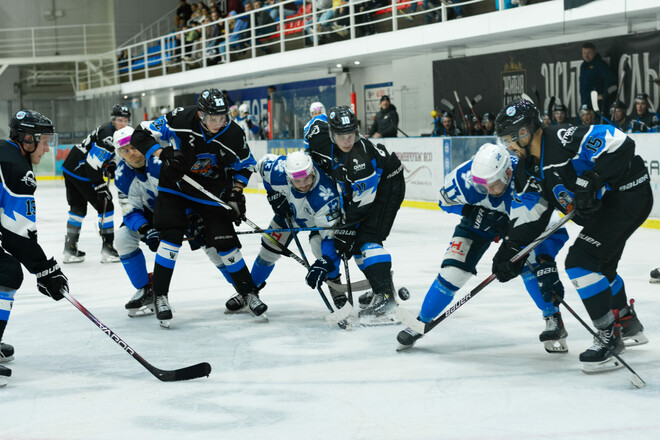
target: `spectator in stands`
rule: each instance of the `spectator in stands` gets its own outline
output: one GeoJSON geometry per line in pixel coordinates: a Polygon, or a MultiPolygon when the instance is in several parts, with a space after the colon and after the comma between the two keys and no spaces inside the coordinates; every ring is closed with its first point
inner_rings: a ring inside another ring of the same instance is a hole
{"type": "Polygon", "coordinates": [[[271,17],[269,9],[263,8],[263,0],[254,0],[253,3],[254,8],[257,12],[255,14],[255,22],[256,26],[255,31],[256,36],[268,36],[276,31],[276,26],[273,24],[275,20],[271,17]]]}
{"type": "MultiPolygon", "coordinates": [[[[296,7],[295,3],[291,2],[283,5],[283,14],[285,19],[290,16],[298,13],[300,9],[296,7]]],[[[277,23],[280,19],[279,14],[279,7],[274,7],[269,10],[272,20],[277,23]]],[[[274,6],[278,3],[285,1],[283,0],[266,0],[266,4],[269,5],[274,6]]]]}
{"type": "Polygon", "coordinates": [[[596,50],[596,46],[591,42],[585,42],[582,46],[582,54],[583,62],[580,67],[580,75],[579,79],[581,104],[591,104],[590,94],[594,89],[598,94],[599,108],[608,108],[610,100],[609,95],[617,91],[616,77],[612,72],[608,64],[604,61],[596,50]]]}
{"type": "Polygon", "coordinates": [[[179,5],[176,11],[176,16],[180,21],[175,20],[175,25],[178,30],[183,24],[188,22],[192,15],[192,9],[190,4],[188,4],[186,0],[180,0],[179,5]]]}
{"type": "Polygon", "coordinates": [[[626,112],[626,107],[625,103],[621,101],[618,101],[612,105],[610,113],[611,115],[611,121],[615,127],[624,132],[626,132],[629,128],[629,121],[626,112]]]}
{"type": "Polygon", "coordinates": [[[398,131],[399,117],[395,106],[391,104],[389,96],[383,95],[380,100],[380,106],[381,108],[375,116],[374,122],[370,128],[367,138],[371,137],[375,138],[392,137],[397,137],[398,131]]]}
{"type": "Polygon", "coordinates": [[[193,60],[193,49],[195,42],[199,40],[201,36],[200,32],[196,29],[190,29],[190,26],[187,24],[182,27],[183,32],[184,44],[184,60],[189,62],[193,60]]]}
{"type": "Polygon", "coordinates": [[[201,24],[201,18],[200,12],[198,6],[198,4],[194,3],[191,4],[192,14],[187,23],[189,27],[193,27],[198,25],[201,24]]]}
{"type": "Polygon", "coordinates": [[[657,111],[653,115],[649,111],[649,106],[648,95],[645,93],[641,93],[636,96],[635,101],[635,110],[631,117],[628,132],[633,133],[639,132],[641,133],[656,132],[660,131],[657,111]]]}
{"type": "Polygon", "coordinates": [[[198,14],[200,18],[201,22],[203,22],[205,18],[209,17],[210,19],[211,13],[211,12],[208,6],[203,2],[198,2],[197,5],[198,14]]]}
{"type": "Polygon", "coordinates": [[[444,112],[440,119],[440,125],[436,122],[434,130],[431,136],[462,136],[463,134],[460,129],[457,128],[454,123],[454,119],[453,115],[449,112],[444,112]]]}
{"type": "Polygon", "coordinates": [[[566,125],[566,126],[570,125],[566,106],[562,104],[556,104],[553,109],[554,125],[566,125]]]}
{"type": "MultiPolygon", "coordinates": [[[[504,0],[504,10],[509,9],[517,7],[526,5],[527,4],[527,0],[504,0]]],[[[495,0],[496,11],[497,10],[499,10],[499,4],[500,0],[495,0]]]]}
{"type": "Polygon", "coordinates": [[[314,0],[316,7],[317,15],[317,28],[313,30],[313,19],[312,15],[309,15],[305,22],[305,26],[304,31],[306,35],[306,42],[313,45],[313,37],[314,33],[318,33],[318,42],[321,43],[326,39],[326,36],[319,33],[323,32],[327,32],[329,29],[327,25],[323,25],[322,22],[328,23],[326,22],[331,19],[334,13],[332,6],[333,0],[314,0]]]}
{"type": "Polygon", "coordinates": [[[541,117],[542,117],[543,127],[546,128],[551,126],[553,121],[552,120],[550,113],[546,110],[547,111],[544,111],[541,117]]]}
{"type": "Polygon", "coordinates": [[[206,20],[208,25],[205,29],[206,35],[206,45],[208,58],[207,63],[213,65],[222,61],[219,55],[218,45],[222,44],[224,41],[224,27],[218,22],[219,18],[219,13],[216,11],[211,12],[211,18],[206,20]]]}
{"type": "Polygon", "coordinates": [[[491,136],[495,134],[495,116],[493,113],[487,112],[483,115],[482,119],[482,123],[484,130],[484,135],[486,135],[491,136]]]}
{"type": "Polygon", "coordinates": [[[225,18],[229,16],[229,13],[233,11],[237,14],[243,13],[244,9],[243,4],[241,0],[219,0],[215,2],[221,18],[225,18]]]}
{"type": "Polygon", "coordinates": [[[598,124],[601,122],[596,120],[596,116],[593,110],[589,104],[583,104],[580,109],[579,114],[581,125],[585,125],[585,126],[598,124]]]}
{"type": "Polygon", "coordinates": [[[121,69],[124,69],[128,67],[128,51],[129,50],[125,49],[121,51],[120,51],[117,57],[118,67],[119,68],[121,74],[121,69]]]}

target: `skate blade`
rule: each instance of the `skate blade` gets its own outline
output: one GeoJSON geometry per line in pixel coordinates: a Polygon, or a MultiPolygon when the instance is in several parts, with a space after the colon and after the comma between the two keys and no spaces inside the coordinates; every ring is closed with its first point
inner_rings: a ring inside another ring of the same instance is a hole
{"type": "Polygon", "coordinates": [[[650,278],[649,281],[649,283],[654,284],[660,284],[660,278],[650,278]]]}
{"type": "Polygon", "coordinates": [[[642,332],[640,332],[636,334],[636,335],[623,338],[624,345],[627,347],[641,345],[645,344],[649,342],[648,337],[642,332]]]}
{"type": "Polygon", "coordinates": [[[0,376],[0,387],[4,387],[6,386],[8,382],[6,378],[4,376],[0,376]]]}
{"type": "Polygon", "coordinates": [[[103,257],[103,255],[100,259],[100,261],[102,264],[111,263],[116,263],[120,262],[120,259],[121,258],[112,256],[108,257],[103,257]]]}
{"type": "Polygon", "coordinates": [[[414,347],[415,343],[408,345],[398,343],[398,345],[396,349],[397,352],[405,351],[410,349],[414,347]]]}
{"type": "Polygon", "coordinates": [[[137,309],[127,309],[128,316],[132,318],[147,316],[153,315],[155,313],[153,309],[152,309],[148,306],[142,306],[141,308],[137,309]]]}
{"type": "Polygon", "coordinates": [[[170,328],[170,323],[171,319],[164,320],[163,318],[163,320],[159,320],[159,324],[161,328],[168,329],[170,328]]]}
{"type": "Polygon", "coordinates": [[[7,363],[15,359],[13,355],[7,357],[3,356],[0,355],[0,363],[7,363]]]}
{"type": "Polygon", "coordinates": [[[625,367],[619,360],[614,357],[612,357],[601,362],[582,362],[582,371],[586,374],[599,374],[605,372],[616,370],[625,367]]]}
{"type": "Polygon", "coordinates": [[[66,256],[63,260],[63,263],[66,264],[79,263],[84,262],[85,258],[83,257],[74,257],[66,258],[66,256]]]}
{"type": "Polygon", "coordinates": [[[401,322],[394,313],[387,313],[389,314],[377,315],[370,315],[360,316],[358,321],[360,326],[365,327],[383,326],[390,325],[400,325],[401,322]]]}
{"type": "Polygon", "coordinates": [[[249,314],[250,312],[247,306],[244,307],[240,309],[235,311],[234,311],[227,309],[224,310],[224,314],[249,314]]]}
{"type": "Polygon", "coordinates": [[[562,338],[558,340],[549,340],[543,341],[544,347],[547,352],[553,354],[560,354],[567,353],[568,349],[565,338],[562,338]]]}

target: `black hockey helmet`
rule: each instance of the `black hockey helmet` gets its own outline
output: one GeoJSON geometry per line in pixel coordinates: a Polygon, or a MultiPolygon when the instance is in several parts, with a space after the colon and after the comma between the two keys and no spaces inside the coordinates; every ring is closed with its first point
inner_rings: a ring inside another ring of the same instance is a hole
{"type": "Polygon", "coordinates": [[[528,129],[531,136],[542,126],[542,121],[538,110],[533,103],[524,99],[521,99],[510,104],[500,111],[495,120],[495,129],[497,137],[511,136],[513,142],[517,142],[519,130],[524,127],[528,129]]]}
{"type": "Polygon", "coordinates": [[[562,111],[566,113],[567,113],[567,108],[565,105],[561,104],[556,104],[554,107],[553,112],[558,112],[562,111]]]}
{"type": "Polygon", "coordinates": [[[35,144],[35,148],[31,152],[36,151],[36,144],[39,143],[41,135],[46,134],[55,134],[55,130],[53,122],[48,118],[41,114],[33,110],[20,110],[14,115],[10,121],[10,139],[22,144],[35,144]],[[26,135],[32,136],[26,139],[26,135]]]}
{"type": "Polygon", "coordinates": [[[220,90],[213,88],[203,90],[199,97],[197,105],[198,111],[206,115],[226,115],[229,110],[223,94],[220,90]]]}
{"type": "Polygon", "coordinates": [[[130,119],[131,117],[131,113],[128,107],[124,105],[118,104],[117,104],[112,107],[111,112],[111,118],[113,119],[116,117],[124,117],[130,119]]]}
{"type": "Polygon", "coordinates": [[[333,134],[347,134],[354,133],[359,134],[359,128],[358,119],[349,106],[338,106],[330,109],[328,116],[328,124],[331,138],[334,142],[333,134]]]}

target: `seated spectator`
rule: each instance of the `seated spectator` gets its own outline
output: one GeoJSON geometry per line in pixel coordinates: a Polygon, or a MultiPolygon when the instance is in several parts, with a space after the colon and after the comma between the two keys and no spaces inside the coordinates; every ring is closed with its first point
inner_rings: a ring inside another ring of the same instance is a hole
{"type": "Polygon", "coordinates": [[[611,117],[611,121],[616,128],[624,132],[626,132],[629,128],[629,121],[626,112],[626,107],[625,103],[621,101],[617,101],[617,102],[613,104],[610,111],[611,117]]]}
{"type": "Polygon", "coordinates": [[[229,13],[233,11],[237,14],[243,13],[244,9],[243,4],[241,0],[217,0],[216,5],[221,18],[225,18],[229,16],[229,13]]]}
{"type": "Polygon", "coordinates": [[[557,104],[554,106],[553,113],[554,121],[553,125],[566,125],[566,126],[570,125],[566,106],[562,104],[557,104]]]}
{"type": "Polygon", "coordinates": [[[636,96],[635,101],[635,110],[631,116],[628,132],[631,133],[638,133],[636,132],[644,133],[657,132],[660,130],[657,112],[652,115],[649,111],[648,95],[645,93],[641,93],[636,96]]]}
{"type": "Polygon", "coordinates": [[[318,14],[317,21],[317,28],[313,30],[313,19],[311,15],[306,19],[304,31],[307,36],[307,39],[309,43],[313,44],[313,37],[314,33],[320,34],[318,36],[319,44],[324,37],[320,32],[324,32],[330,29],[321,25],[322,19],[326,22],[330,19],[328,14],[334,14],[332,7],[333,0],[314,0],[316,6],[316,10],[318,14]]]}
{"type": "Polygon", "coordinates": [[[491,136],[495,134],[495,116],[493,113],[487,112],[483,115],[482,119],[482,123],[484,130],[484,135],[488,135],[491,136]]]}
{"type": "MultiPolygon", "coordinates": [[[[517,7],[526,5],[527,1],[528,0],[504,0],[504,9],[509,9],[517,7]]],[[[500,0],[495,0],[496,11],[497,10],[499,10],[499,4],[500,0]]]]}
{"type": "Polygon", "coordinates": [[[125,49],[121,51],[120,51],[117,57],[118,67],[120,70],[128,67],[128,51],[129,50],[125,49]]]}
{"type": "MultiPolygon", "coordinates": [[[[447,17],[448,20],[464,17],[463,7],[457,4],[464,0],[423,0],[423,8],[428,11],[425,15],[425,20],[426,24],[435,23],[442,21],[442,12],[440,8],[443,3],[449,6],[447,17]]],[[[410,8],[411,12],[416,12],[417,4],[413,3],[410,8]]]]}
{"type": "Polygon", "coordinates": [[[187,23],[190,18],[191,18],[192,14],[192,9],[190,4],[188,4],[186,0],[180,0],[179,5],[176,11],[175,22],[176,29],[179,29],[182,24],[187,23]]]}
{"type": "Polygon", "coordinates": [[[263,0],[253,0],[254,9],[257,11],[255,15],[255,26],[256,24],[255,33],[258,36],[268,36],[276,31],[276,26],[272,23],[274,23],[274,19],[272,18],[268,9],[263,7],[263,0]]]}
{"type": "MultiPolygon", "coordinates": [[[[283,14],[285,19],[290,16],[298,13],[299,10],[293,2],[283,4],[283,14]]],[[[278,22],[280,20],[279,13],[279,7],[275,7],[268,10],[274,22],[278,22]]],[[[282,2],[285,0],[266,0],[266,5],[272,6],[282,2]]]]}
{"type": "Polygon", "coordinates": [[[449,112],[444,112],[440,118],[440,125],[436,122],[432,136],[462,136],[463,134],[460,129],[457,128],[454,123],[454,119],[453,115],[449,112]]]}
{"type": "Polygon", "coordinates": [[[583,104],[580,109],[579,114],[580,121],[582,125],[595,125],[601,122],[597,122],[595,113],[589,104],[583,104]]]}

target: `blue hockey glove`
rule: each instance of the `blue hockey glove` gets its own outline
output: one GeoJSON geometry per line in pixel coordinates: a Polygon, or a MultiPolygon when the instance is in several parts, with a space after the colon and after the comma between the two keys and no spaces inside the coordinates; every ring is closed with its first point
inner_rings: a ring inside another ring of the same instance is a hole
{"type": "Polygon", "coordinates": [[[323,256],[317,260],[313,264],[309,269],[308,273],[305,278],[308,285],[312,288],[316,288],[321,287],[322,283],[327,279],[329,273],[335,270],[335,265],[328,256],[323,256]]]}
{"type": "Polygon", "coordinates": [[[63,274],[57,262],[53,257],[51,259],[44,262],[35,268],[35,274],[37,278],[37,286],[39,291],[43,294],[57,301],[61,300],[63,296],[60,291],[62,289],[68,292],[69,288],[67,277],[63,274]]]}
{"type": "Polygon", "coordinates": [[[162,150],[159,157],[163,164],[161,171],[164,174],[170,179],[176,182],[182,179],[187,169],[183,154],[178,150],[171,147],[167,147],[162,150]]]}
{"type": "Polygon", "coordinates": [[[564,289],[563,285],[559,279],[557,267],[555,261],[545,262],[539,264],[535,270],[535,274],[541,292],[543,296],[544,301],[549,302],[554,302],[555,298],[562,299],[564,298],[564,289]]]}
{"type": "Polygon", "coordinates": [[[507,214],[485,208],[481,206],[476,206],[471,211],[468,218],[470,228],[475,230],[497,234],[502,233],[502,229],[508,224],[508,218],[507,214]]]}
{"type": "Polygon", "coordinates": [[[598,197],[598,193],[603,186],[603,182],[599,175],[594,170],[587,170],[582,175],[577,177],[575,184],[574,207],[578,216],[586,219],[594,215],[601,208],[601,201],[598,197]]]}
{"type": "Polygon", "coordinates": [[[520,275],[524,266],[525,258],[520,259],[518,262],[511,262],[511,259],[520,251],[505,241],[500,246],[496,254],[493,259],[492,272],[500,282],[506,282],[520,275]]]}
{"type": "Polygon", "coordinates": [[[140,234],[140,238],[149,248],[152,252],[156,252],[159,246],[160,239],[158,230],[154,228],[149,226],[149,224],[145,224],[138,229],[138,233],[140,234]]]}

